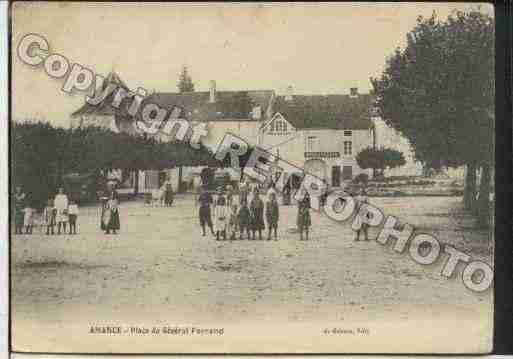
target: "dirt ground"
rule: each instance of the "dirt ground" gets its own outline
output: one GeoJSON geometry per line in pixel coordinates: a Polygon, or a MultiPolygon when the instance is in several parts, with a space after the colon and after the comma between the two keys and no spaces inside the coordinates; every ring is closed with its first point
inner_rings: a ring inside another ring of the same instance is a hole
{"type": "MultiPolygon", "coordinates": [[[[300,241],[294,230],[296,208],[280,206],[279,241],[215,241],[212,236],[202,237],[198,226],[197,211],[191,196],[178,196],[172,208],[149,208],[138,202],[121,203],[121,232],[116,236],[103,234],[99,228],[99,216],[97,207],[81,207],[78,235],[48,236],[41,234],[11,236],[11,266],[12,342],[14,350],[34,352],[97,352],[101,353],[182,352],[206,353],[223,352],[346,352],[350,353],[423,352],[459,353],[486,352],[491,349],[493,317],[493,300],[491,291],[477,294],[465,288],[461,280],[461,266],[453,279],[442,278],[439,274],[446,257],[429,266],[418,265],[406,254],[399,254],[375,241],[354,242],[350,224],[335,222],[320,214],[312,212],[311,241],[300,241]],[[196,328],[224,328],[223,334],[204,334],[174,335],[161,332],[167,327],[196,328]],[[90,334],[90,326],[122,326],[122,334],[90,334]],[[149,329],[150,333],[135,333],[133,327],[149,329]],[[160,329],[160,333],[151,333],[153,327],[160,329]]],[[[492,263],[492,243],[487,232],[474,230],[472,219],[461,213],[461,197],[402,197],[398,198],[370,198],[371,203],[425,232],[433,234],[444,243],[450,243],[475,258],[492,263]]]]}

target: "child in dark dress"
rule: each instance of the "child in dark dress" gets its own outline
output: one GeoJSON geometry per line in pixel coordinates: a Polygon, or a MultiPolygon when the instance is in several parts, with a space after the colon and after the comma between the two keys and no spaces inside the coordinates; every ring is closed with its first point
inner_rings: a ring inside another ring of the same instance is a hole
{"type": "Polygon", "coordinates": [[[23,208],[17,207],[15,207],[15,234],[21,234],[23,233],[24,219],[24,215],[23,208]]]}
{"type": "Polygon", "coordinates": [[[311,219],[309,209],[310,211],[310,202],[306,195],[305,198],[298,202],[298,207],[297,226],[299,230],[300,236],[300,240],[303,240],[303,232],[305,232],[305,240],[309,240],[309,229],[311,225],[311,219]]]}
{"type": "Polygon", "coordinates": [[[279,207],[277,202],[275,193],[270,193],[268,202],[266,206],[266,217],[268,228],[268,240],[272,239],[271,238],[271,233],[274,229],[274,237],[277,241],[277,229],[279,217],[279,207]]]}
{"type": "Polygon", "coordinates": [[[242,201],[241,203],[241,207],[238,214],[239,227],[240,235],[240,239],[243,240],[243,234],[245,230],[247,233],[248,241],[250,238],[250,211],[247,204],[247,201],[242,201]]]}
{"type": "Polygon", "coordinates": [[[255,240],[255,234],[258,230],[259,236],[259,240],[262,240],[262,230],[265,229],[264,220],[264,207],[263,202],[260,198],[258,189],[255,188],[253,198],[250,205],[250,225],[252,233],[252,239],[255,240]]]}

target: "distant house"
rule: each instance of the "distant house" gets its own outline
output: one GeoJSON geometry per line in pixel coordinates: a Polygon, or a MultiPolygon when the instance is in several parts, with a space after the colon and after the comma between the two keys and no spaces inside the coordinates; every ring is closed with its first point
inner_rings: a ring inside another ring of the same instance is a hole
{"type": "MultiPolygon", "coordinates": [[[[125,99],[119,104],[118,109],[112,106],[115,100],[115,92],[111,92],[100,104],[92,105],[86,102],[85,104],[71,114],[71,127],[74,128],[92,126],[107,128],[115,132],[124,131],[133,133],[130,123],[126,120],[129,116],[127,110],[132,99],[125,99]]],[[[131,193],[139,191],[140,193],[149,192],[159,180],[152,177],[145,176],[143,171],[136,171],[128,175],[127,178],[122,184],[121,192],[126,192],[131,193]]],[[[130,91],[128,87],[122,79],[115,72],[111,72],[105,79],[102,85],[101,91],[104,91],[109,85],[113,84],[126,91],[130,91]]],[[[120,180],[124,178],[122,171],[116,169],[105,175],[111,180],[116,179],[120,180]]]]}
{"type": "MultiPolygon", "coordinates": [[[[97,126],[110,129],[115,132],[122,131],[128,131],[129,127],[128,122],[123,120],[129,116],[127,112],[128,107],[132,100],[130,99],[126,99],[121,102],[118,108],[113,107],[112,105],[115,99],[115,92],[111,92],[102,102],[97,105],[92,105],[87,102],[77,110],[71,114],[71,125],[73,128],[87,126],[97,126]]],[[[128,92],[130,91],[128,87],[116,72],[111,72],[104,81],[101,90],[104,91],[110,84],[114,84],[128,92]]]]}
{"type": "MultiPolygon", "coordinates": [[[[215,82],[211,81],[210,91],[181,93],[167,92],[155,92],[147,96],[142,102],[140,108],[150,103],[158,106],[171,112],[175,107],[179,107],[181,111],[180,118],[194,123],[203,122],[207,124],[208,136],[203,139],[203,144],[213,150],[228,131],[245,139],[255,145],[259,132],[260,124],[268,120],[270,112],[270,105],[274,94],[273,90],[249,91],[217,91],[215,82]]],[[[94,125],[108,128],[116,132],[121,131],[136,134],[134,118],[128,114],[128,109],[133,99],[123,100],[118,108],[111,107],[115,95],[109,95],[102,103],[96,106],[86,104],[72,114],[72,127],[94,125]]],[[[149,192],[161,185],[167,175],[171,176],[174,188],[178,186],[178,177],[176,168],[163,171],[146,170],[131,174],[130,178],[126,186],[134,191],[136,186],[139,193],[149,192]]],[[[129,89],[117,75],[112,73],[107,77],[106,84],[112,82],[127,90],[129,89]]],[[[183,175],[186,180],[195,169],[190,167],[183,167],[183,175]]],[[[159,132],[155,137],[160,140],[167,141],[175,139],[159,132]]],[[[136,116],[141,117],[140,111],[136,116]]]]}

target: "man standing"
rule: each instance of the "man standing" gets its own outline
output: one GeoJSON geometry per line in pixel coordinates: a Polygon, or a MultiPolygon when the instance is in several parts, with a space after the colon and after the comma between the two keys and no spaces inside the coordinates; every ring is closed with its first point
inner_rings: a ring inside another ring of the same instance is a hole
{"type": "Polygon", "coordinates": [[[208,192],[204,186],[200,191],[200,194],[198,200],[200,206],[199,211],[199,217],[200,225],[202,228],[202,235],[204,236],[206,235],[205,226],[207,224],[210,229],[212,234],[214,234],[213,226],[211,216],[211,204],[213,201],[212,196],[208,192]]]}

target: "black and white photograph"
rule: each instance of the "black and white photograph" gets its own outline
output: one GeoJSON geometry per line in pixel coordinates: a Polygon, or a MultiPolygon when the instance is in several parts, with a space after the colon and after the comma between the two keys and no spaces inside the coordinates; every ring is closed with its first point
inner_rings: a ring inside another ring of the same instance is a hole
{"type": "Polygon", "coordinates": [[[21,353],[140,354],[169,353],[404,353],[484,354],[492,351],[494,319],[495,109],[495,12],[492,3],[460,2],[200,3],[64,2],[15,2],[11,4],[9,161],[10,191],[10,350],[21,353]]]}

